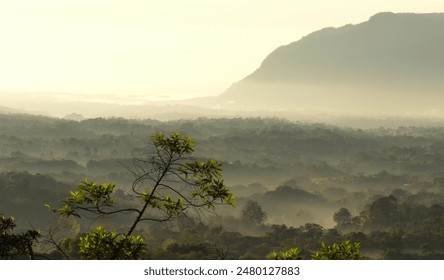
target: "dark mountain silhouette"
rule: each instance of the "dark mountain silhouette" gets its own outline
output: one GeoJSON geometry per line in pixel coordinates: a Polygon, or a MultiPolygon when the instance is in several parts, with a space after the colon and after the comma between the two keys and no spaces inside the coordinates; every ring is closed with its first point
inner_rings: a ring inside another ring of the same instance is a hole
{"type": "Polygon", "coordinates": [[[222,108],[257,110],[327,110],[335,112],[403,112],[407,111],[420,112],[444,109],[444,14],[405,14],[381,13],[375,15],[365,22],[355,25],[350,24],[339,28],[326,28],[312,33],[298,41],[278,48],[267,57],[256,71],[231,87],[218,98],[216,103],[222,108]]]}

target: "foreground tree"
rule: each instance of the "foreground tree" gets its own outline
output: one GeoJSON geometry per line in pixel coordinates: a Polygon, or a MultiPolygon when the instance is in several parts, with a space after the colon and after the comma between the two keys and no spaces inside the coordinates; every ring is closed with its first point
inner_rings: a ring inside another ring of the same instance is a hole
{"type": "MultiPolygon", "coordinates": [[[[312,260],[357,260],[361,259],[360,252],[360,243],[356,242],[352,243],[348,240],[340,243],[333,243],[332,245],[328,245],[323,242],[320,250],[311,255],[312,260]]],[[[268,259],[277,260],[300,260],[303,258],[300,256],[301,252],[300,248],[296,247],[290,249],[286,251],[277,252],[273,251],[268,257],[268,259]]]]}
{"type": "Polygon", "coordinates": [[[297,248],[290,248],[290,249],[286,251],[282,251],[278,252],[274,251],[268,256],[268,259],[273,260],[302,260],[302,257],[300,256],[301,252],[300,248],[296,247],[297,248]]]}
{"type": "Polygon", "coordinates": [[[79,250],[79,255],[81,259],[97,260],[98,259],[140,259],[143,253],[146,249],[146,245],[141,235],[131,235],[127,236],[113,232],[108,232],[102,226],[98,226],[95,230],[80,237],[79,250]]]}
{"type": "Polygon", "coordinates": [[[62,206],[57,209],[48,205],[49,209],[66,217],[72,216],[79,217],[84,213],[91,213],[99,217],[118,214],[133,214],[133,219],[126,233],[119,234],[107,232],[102,228],[82,236],[81,245],[81,258],[128,259],[139,258],[145,247],[139,245],[144,243],[142,237],[132,234],[140,222],[147,221],[165,222],[181,215],[186,215],[189,210],[201,211],[205,209],[212,211],[217,204],[228,204],[234,206],[234,195],[230,193],[223,181],[221,164],[211,158],[206,161],[199,161],[192,157],[195,147],[195,142],[189,137],[174,132],[168,137],[160,133],[152,136],[152,145],[144,157],[134,159],[133,165],[129,170],[136,176],[131,188],[133,197],[139,202],[139,207],[118,208],[112,196],[115,188],[114,184],[105,183],[99,184],[85,180],[64,200],[62,206]],[[102,243],[108,244],[105,249],[101,249],[102,243]]]}
{"type": "Polygon", "coordinates": [[[35,230],[29,230],[25,232],[18,234],[12,233],[16,225],[14,217],[7,217],[0,213],[0,259],[34,259],[35,255],[33,249],[33,245],[39,236],[39,232],[35,230]]]}
{"type": "Polygon", "coordinates": [[[323,242],[320,250],[312,255],[312,260],[358,260],[361,258],[360,253],[360,243],[356,242],[352,243],[348,240],[338,244],[337,242],[332,245],[328,245],[323,242]]]}

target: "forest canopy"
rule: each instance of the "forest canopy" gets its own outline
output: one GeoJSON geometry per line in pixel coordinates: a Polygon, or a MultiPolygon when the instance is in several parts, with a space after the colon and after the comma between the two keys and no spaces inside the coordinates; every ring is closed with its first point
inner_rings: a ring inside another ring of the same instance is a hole
{"type": "MultiPolygon", "coordinates": [[[[178,130],[182,143],[188,143],[184,135],[191,135],[196,144],[185,145],[183,152],[192,147],[193,160],[175,175],[184,176],[186,183],[209,180],[204,177],[194,177],[193,172],[204,171],[205,167],[223,174],[223,184],[231,194],[237,195],[237,208],[217,206],[213,209],[217,215],[192,213],[163,225],[148,222],[134,231],[134,236],[140,236],[149,246],[140,251],[138,257],[160,259],[167,258],[232,258],[265,259],[272,252],[285,252],[293,248],[299,248],[301,258],[308,259],[325,246],[339,245],[346,241],[359,242],[363,258],[442,259],[444,246],[441,241],[444,233],[444,175],[444,127],[401,127],[394,129],[356,129],[316,123],[299,123],[273,118],[202,119],[161,122],[154,120],[100,119],[87,119],[79,121],[36,116],[7,114],[0,116],[0,204],[4,219],[14,216],[14,230],[6,233],[19,235],[35,228],[40,234],[51,238],[72,258],[80,258],[79,244],[88,235],[114,238],[112,232],[125,232],[130,214],[116,215],[100,224],[93,222],[91,214],[105,214],[95,211],[78,220],[64,219],[46,210],[45,204],[52,205],[58,213],[60,201],[69,202],[68,194],[74,192],[70,202],[81,202],[92,197],[84,192],[93,186],[112,189],[113,201],[118,199],[121,209],[135,209],[133,201],[159,201],[154,207],[169,205],[160,212],[174,215],[186,207],[185,202],[197,205],[194,201],[181,200],[177,195],[150,198],[134,181],[140,171],[149,170],[141,164],[150,162],[137,161],[152,152],[151,135],[173,135],[178,130]],[[137,196],[131,194],[133,189],[137,191],[137,196]]],[[[48,239],[39,239],[33,246],[46,258],[67,258],[50,248],[48,239]]],[[[200,192],[190,192],[197,200],[206,197],[200,192]]],[[[160,148],[165,142],[167,138],[157,138],[160,148]]],[[[218,193],[231,201],[226,191],[218,193]]],[[[116,206],[108,204],[106,212],[116,206]]]]}

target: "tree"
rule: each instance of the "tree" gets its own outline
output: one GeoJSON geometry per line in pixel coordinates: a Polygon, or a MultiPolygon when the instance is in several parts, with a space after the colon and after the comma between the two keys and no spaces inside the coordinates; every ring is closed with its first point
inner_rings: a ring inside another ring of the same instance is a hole
{"type": "Polygon", "coordinates": [[[268,259],[275,260],[302,260],[302,257],[300,256],[301,252],[300,248],[296,247],[297,248],[290,248],[289,250],[285,251],[281,251],[278,253],[274,251],[268,256],[268,259]]]}
{"type": "Polygon", "coordinates": [[[127,236],[113,232],[108,232],[101,226],[97,226],[94,232],[87,233],[80,237],[79,254],[81,259],[97,260],[98,259],[140,259],[142,255],[146,250],[146,245],[141,235],[131,235],[127,236]],[[117,250],[120,254],[115,255],[117,250]]]}
{"type": "Polygon", "coordinates": [[[12,233],[16,225],[14,217],[6,217],[2,214],[0,214],[0,259],[34,259],[35,257],[33,249],[33,245],[39,236],[39,232],[35,230],[29,230],[25,232],[20,234],[16,234],[12,233]]]}
{"type": "Polygon", "coordinates": [[[96,229],[95,233],[86,234],[80,245],[84,252],[80,257],[88,257],[114,259],[137,258],[144,249],[139,246],[143,241],[142,236],[132,235],[139,223],[145,221],[165,222],[182,215],[186,215],[189,208],[198,211],[205,209],[212,211],[217,204],[228,204],[234,206],[234,195],[228,190],[223,181],[221,164],[211,158],[206,161],[197,161],[192,155],[195,148],[195,142],[189,137],[176,132],[168,137],[160,133],[152,136],[152,146],[144,156],[134,158],[133,166],[129,169],[135,176],[131,189],[136,201],[141,204],[137,207],[117,208],[113,196],[115,185],[108,183],[99,184],[85,180],[62,202],[62,206],[58,210],[48,204],[49,209],[64,216],[70,216],[81,217],[81,213],[91,213],[99,217],[103,216],[128,213],[133,214],[134,218],[125,234],[109,233],[102,228],[96,229]],[[97,252],[102,240],[113,243],[101,252],[97,252]],[[137,254],[130,250],[137,250],[137,254]]]}
{"type": "Polygon", "coordinates": [[[313,223],[307,223],[304,225],[297,228],[300,230],[301,235],[306,241],[310,240],[315,241],[319,240],[322,236],[324,234],[325,230],[321,225],[313,223]]]}
{"type": "Polygon", "coordinates": [[[338,212],[335,212],[333,216],[333,220],[337,223],[337,228],[340,229],[349,229],[350,227],[353,223],[353,219],[352,215],[349,210],[345,208],[341,208],[338,212]]]}
{"type": "Polygon", "coordinates": [[[247,223],[248,224],[255,226],[260,226],[264,224],[264,223],[267,219],[267,212],[263,211],[261,206],[255,201],[249,200],[242,210],[241,216],[241,220],[247,223]]]}
{"type": "Polygon", "coordinates": [[[377,229],[381,229],[390,228],[396,225],[398,221],[399,215],[399,206],[397,198],[392,195],[389,196],[378,198],[370,205],[368,215],[368,221],[371,226],[377,229]]]}
{"type": "MultiPolygon", "coordinates": [[[[330,246],[322,242],[321,249],[318,251],[312,254],[312,260],[358,260],[361,258],[360,253],[360,243],[356,242],[352,243],[348,240],[337,244],[339,243],[334,243],[330,246]]],[[[296,247],[290,249],[286,251],[282,251],[278,253],[274,251],[268,256],[268,259],[277,260],[300,260],[303,258],[300,256],[301,252],[300,248],[296,247]]]]}
{"type": "Polygon", "coordinates": [[[338,244],[337,242],[332,245],[328,245],[323,242],[319,251],[312,254],[312,259],[315,260],[360,260],[360,243],[356,242],[352,243],[348,240],[338,244]]]}

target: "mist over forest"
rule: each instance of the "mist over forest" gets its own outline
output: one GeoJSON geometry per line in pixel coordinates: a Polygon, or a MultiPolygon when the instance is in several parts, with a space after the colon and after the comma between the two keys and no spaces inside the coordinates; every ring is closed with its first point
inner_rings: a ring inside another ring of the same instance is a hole
{"type": "MultiPolygon", "coordinates": [[[[215,214],[199,216],[193,214],[165,225],[146,223],[139,230],[149,241],[148,258],[218,258],[212,246],[222,246],[229,251],[227,258],[265,258],[272,250],[297,246],[302,247],[307,255],[320,245],[320,240],[337,241],[349,239],[362,242],[362,251],[368,258],[424,258],[424,244],[433,244],[434,252],[427,252],[429,258],[442,258],[443,205],[444,127],[400,127],[394,130],[385,128],[362,130],[317,123],[297,123],[275,118],[252,118],[180,120],[165,122],[153,120],[131,120],[120,118],[101,118],[78,121],[38,116],[6,114],[0,116],[1,131],[0,142],[1,153],[0,196],[3,214],[14,216],[20,229],[31,227],[46,230],[66,225],[67,221],[48,211],[44,204],[58,205],[83,179],[98,182],[112,182],[117,185],[115,197],[127,205],[132,203],[130,186],[135,176],[129,171],[134,157],[144,155],[152,135],[160,131],[167,135],[175,131],[192,136],[196,142],[196,158],[217,158],[223,165],[223,177],[227,186],[236,195],[237,207],[219,206],[215,214]],[[257,223],[245,223],[245,207],[253,202],[259,205],[266,218],[257,223]],[[218,244],[214,245],[210,232],[219,231],[218,244]],[[344,220],[333,216],[341,210],[346,214],[344,220]],[[193,234],[197,229],[208,233],[209,237],[193,234]],[[261,243],[261,252],[257,247],[257,242],[261,243]]],[[[115,229],[123,228],[128,217],[124,215],[102,220],[84,218],[68,221],[71,239],[100,223],[115,229]]]]}
{"type": "MultiPolygon", "coordinates": [[[[3,98],[0,108],[0,206],[1,222],[9,226],[1,229],[3,236],[28,240],[33,228],[43,235],[32,244],[36,255],[43,259],[76,259],[85,257],[80,244],[95,234],[106,234],[101,226],[113,232],[127,232],[128,241],[141,259],[267,259],[275,252],[299,248],[298,258],[308,259],[316,255],[323,243],[359,242],[362,259],[444,259],[444,171],[443,58],[443,14],[403,14],[381,13],[360,24],[323,29],[272,52],[255,72],[230,87],[218,96],[188,100],[148,102],[142,98],[131,99],[128,95],[87,98],[68,94],[0,93],[3,98]],[[192,185],[190,179],[204,188],[191,193],[190,199],[181,196],[182,189],[173,190],[173,196],[154,196],[156,186],[171,190],[170,185],[192,185]],[[142,201],[156,214],[166,212],[168,219],[150,218],[131,228],[127,223],[139,214],[136,207],[142,201]],[[194,161],[182,165],[170,174],[181,180],[163,182],[162,166],[192,153],[194,161]],[[74,208],[85,202],[110,205],[115,202],[127,210],[104,213],[101,208],[74,208]],[[136,185],[148,178],[154,182],[153,193],[140,192],[136,185]],[[194,205],[208,206],[205,211],[191,211],[194,205]],[[89,188],[97,187],[96,181],[102,194],[94,194],[89,188]],[[90,211],[84,217],[76,214],[78,209],[90,211]],[[95,201],[81,192],[89,190],[95,201]],[[146,175],[136,177],[141,169],[146,175]],[[152,165],[141,168],[141,163],[152,165]],[[192,199],[201,199],[202,205],[192,199]]],[[[29,247],[19,245],[14,254],[2,249],[0,258],[29,258],[29,247]]]]}

